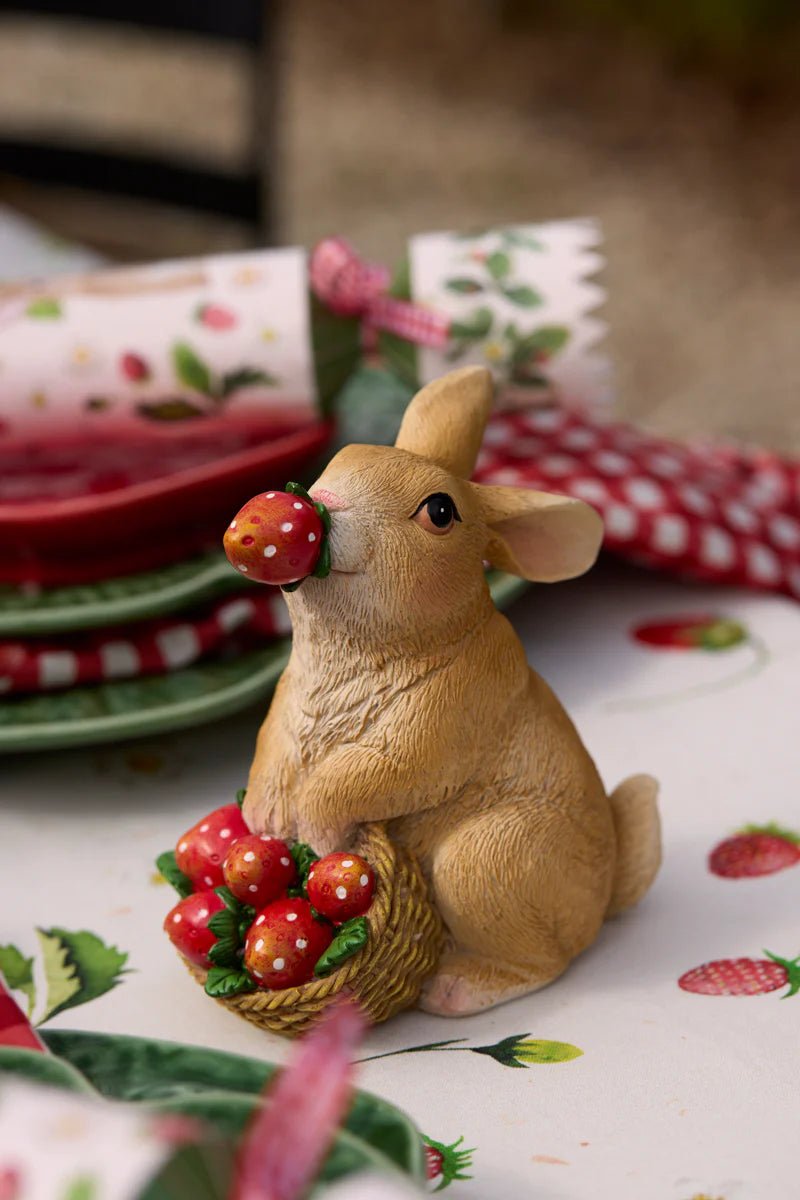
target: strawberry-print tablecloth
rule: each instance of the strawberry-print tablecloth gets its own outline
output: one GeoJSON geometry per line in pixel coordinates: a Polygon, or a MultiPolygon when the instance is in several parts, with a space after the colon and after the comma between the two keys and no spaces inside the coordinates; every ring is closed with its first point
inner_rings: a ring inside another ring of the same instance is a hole
{"type": "MultiPolygon", "coordinates": [[[[661,779],[666,858],[662,874],[641,907],[606,926],[597,944],[554,986],[484,1015],[452,1022],[412,1012],[370,1033],[358,1082],[404,1108],[441,1149],[461,1141],[462,1158],[446,1153],[448,1186],[454,1200],[644,1200],[795,1200],[797,1111],[800,1100],[799,997],[790,995],[800,941],[800,864],[793,835],[800,833],[798,711],[800,611],[788,598],[663,581],[658,576],[606,564],[581,581],[531,590],[510,613],[532,661],[555,687],[575,719],[609,786],[633,771],[650,771],[661,779]]],[[[34,1016],[47,1009],[43,950],[52,969],[66,945],[58,932],[88,930],[121,953],[103,955],[106,981],[125,968],[113,989],[50,1017],[44,1029],[73,1028],[167,1038],[281,1061],[287,1044],[238,1020],[206,998],[182,967],[159,927],[173,895],[153,874],[153,859],[201,814],[231,799],[244,781],[260,711],[210,728],[130,746],[6,759],[0,769],[0,877],[3,883],[0,941],[34,960],[31,981],[16,962],[23,1006],[35,987],[34,1016]]],[[[432,1170],[442,1166],[442,1153],[433,1148],[432,1170]]]]}

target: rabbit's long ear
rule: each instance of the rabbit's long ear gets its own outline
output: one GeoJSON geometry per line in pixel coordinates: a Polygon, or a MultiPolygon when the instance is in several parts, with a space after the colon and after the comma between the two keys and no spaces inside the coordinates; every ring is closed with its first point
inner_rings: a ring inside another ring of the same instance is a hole
{"type": "Polygon", "coordinates": [[[532,581],[552,582],[580,575],[594,563],[602,542],[603,523],[596,511],[580,500],[519,488],[472,485],[481,503],[490,534],[485,556],[493,566],[532,581]]]}
{"type": "Polygon", "coordinates": [[[432,460],[456,476],[467,479],[473,471],[492,403],[493,385],[491,374],[486,368],[474,366],[453,371],[422,388],[411,401],[405,413],[396,441],[397,447],[432,460]]]}

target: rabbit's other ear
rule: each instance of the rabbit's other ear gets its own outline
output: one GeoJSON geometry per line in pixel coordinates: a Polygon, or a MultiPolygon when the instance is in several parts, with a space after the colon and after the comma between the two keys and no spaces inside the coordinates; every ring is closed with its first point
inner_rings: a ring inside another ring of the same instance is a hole
{"type": "Polygon", "coordinates": [[[422,388],[411,401],[406,411],[395,443],[398,448],[432,460],[455,476],[468,479],[473,471],[492,404],[493,384],[491,373],[486,368],[473,366],[451,372],[422,388]]]}
{"type": "Polygon", "coordinates": [[[603,524],[597,512],[587,504],[577,499],[519,488],[472,485],[480,501],[490,536],[486,552],[487,560],[497,568],[535,582],[552,582],[577,576],[588,570],[595,560],[602,542],[603,524]]]}

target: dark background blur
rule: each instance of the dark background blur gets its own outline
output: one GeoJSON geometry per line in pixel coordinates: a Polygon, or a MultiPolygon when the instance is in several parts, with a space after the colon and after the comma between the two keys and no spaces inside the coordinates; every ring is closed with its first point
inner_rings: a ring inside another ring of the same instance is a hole
{"type": "Polygon", "coordinates": [[[800,7],[792,0],[709,0],[683,5],[670,0],[432,0],[402,4],[371,0],[303,0],[263,6],[252,1],[63,4],[0,5],[0,201],[116,258],[140,259],[271,242],[311,241],[328,232],[343,233],[366,253],[395,261],[408,235],[419,230],[586,215],[599,216],[606,234],[608,307],[622,414],[676,435],[713,432],[800,449],[800,204],[800,7]]]}

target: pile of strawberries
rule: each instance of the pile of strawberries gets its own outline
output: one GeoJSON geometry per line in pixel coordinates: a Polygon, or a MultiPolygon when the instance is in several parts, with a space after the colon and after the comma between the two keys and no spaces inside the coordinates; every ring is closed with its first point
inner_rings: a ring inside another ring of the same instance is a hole
{"type": "Polygon", "coordinates": [[[274,836],[251,833],[241,815],[242,790],[235,804],[226,805],[207,815],[179,839],[175,850],[162,854],[156,862],[161,872],[182,897],[166,916],[163,927],[176,948],[190,962],[207,970],[206,991],[217,998],[260,988],[274,990],[294,987],[330,973],[364,946],[369,936],[366,917],[375,893],[375,874],[365,859],[351,852],[332,853],[320,859],[306,843],[290,844],[274,836]]]}

